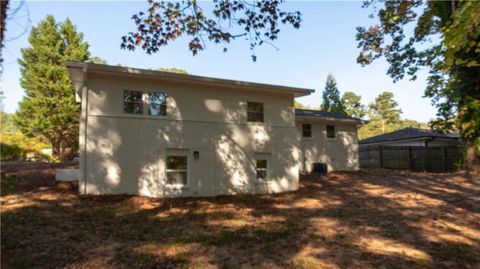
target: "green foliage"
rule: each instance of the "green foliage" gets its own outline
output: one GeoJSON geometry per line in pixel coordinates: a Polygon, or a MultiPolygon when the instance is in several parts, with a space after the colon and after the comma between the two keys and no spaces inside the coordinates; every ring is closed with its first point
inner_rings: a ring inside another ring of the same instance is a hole
{"type": "MultiPolygon", "coordinates": [[[[301,15],[299,11],[289,12],[282,9],[283,1],[273,0],[255,1],[257,2],[219,0],[214,2],[210,14],[204,11],[200,5],[199,1],[190,0],[180,2],[160,1],[149,1],[149,6],[147,11],[133,15],[132,19],[136,26],[136,30],[122,37],[121,48],[131,50],[140,47],[149,54],[158,52],[160,48],[183,36],[188,36],[190,40],[187,46],[194,55],[205,48],[205,42],[210,41],[216,44],[226,44],[235,39],[249,40],[253,61],[257,60],[254,51],[257,46],[274,41],[278,38],[280,30],[279,25],[287,24],[299,29],[301,21],[301,15]]],[[[224,47],[224,52],[228,51],[224,47]]]]}
{"type": "Polygon", "coordinates": [[[98,64],[102,64],[106,65],[108,64],[106,60],[97,56],[93,56],[89,58],[87,62],[88,63],[98,64]]]}
{"type": "MultiPolygon", "coordinates": [[[[383,8],[375,8],[379,23],[366,29],[362,27],[357,28],[357,39],[362,50],[357,61],[363,65],[369,64],[376,59],[384,57],[390,65],[388,72],[394,81],[404,78],[405,74],[416,80],[416,73],[421,69],[429,69],[428,83],[424,96],[432,98],[432,102],[437,108],[437,119],[430,124],[436,129],[449,130],[457,128],[461,132],[467,147],[473,147],[480,136],[480,118],[478,107],[480,99],[480,1],[427,1],[415,0],[413,1],[381,1],[383,8]],[[406,36],[403,29],[411,24],[416,24],[413,36],[406,36]]],[[[475,154],[467,150],[467,161],[470,167],[476,164],[480,165],[479,151],[475,154]]],[[[372,0],[365,3],[365,7],[372,5],[376,2],[372,0]]]]}
{"type": "Polygon", "coordinates": [[[421,126],[420,123],[413,120],[401,120],[400,116],[402,112],[398,107],[398,103],[394,99],[393,93],[386,91],[378,95],[373,102],[368,105],[368,110],[369,122],[358,130],[359,139],[363,139],[404,128],[409,127],[413,127],[417,128],[421,126]]]}
{"type": "Polygon", "coordinates": [[[325,88],[322,95],[323,99],[321,107],[321,109],[325,111],[334,112],[338,113],[345,114],[345,110],[341,99],[339,90],[338,90],[336,81],[332,74],[328,74],[325,88]]]}
{"type": "Polygon", "coordinates": [[[394,96],[392,92],[387,91],[382,93],[376,98],[374,102],[369,104],[369,116],[371,121],[380,124],[381,129],[381,133],[389,132],[388,126],[395,125],[400,123],[400,115],[403,111],[398,107],[398,103],[394,100],[394,96]]]}
{"type": "Polygon", "coordinates": [[[53,16],[48,16],[36,26],[32,28],[29,38],[30,47],[22,49],[22,57],[19,61],[22,76],[21,85],[25,90],[25,96],[19,105],[19,110],[15,118],[15,122],[19,129],[27,136],[42,136],[51,143],[54,155],[63,160],[71,158],[78,149],[78,134],[79,112],[80,106],[75,101],[74,90],[64,63],[68,61],[74,61],[83,62],[89,60],[88,44],[83,41],[83,34],[77,32],[76,28],[69,19],[62,23],[57,23],[53,16]]]}
{"type": "MultiPolygon", "coordinates": [[[[52,157],[41,153],[41,150],[46,149],[51,147],[45,140],[40,137],[28,137],[23,134],[15,125],[13,119],[15,115],[8,114],[0,111],[0,125],[1,123],[0,141],[5,144],[12,147],[17,147],[20,149],[21,153],[19,157],[24,157],[28,154],[31,153],[35,155],[43,157],[44,159],[55,160],[51,158],[52,157]]],[[[14,159],[18,159],[17,157],[14,159]]]]}
{"type": "Polygon", "coordinates": [[[295,100],[294,101],[294,107],[297,109],[303,109],[307,107],[305,106],[301,103],[295,100]]]}
{"type": "Polygon", "coordinates": [[[23,154],[22,150],[19,146],[14,144],[10,144],[0,143],[0,156],[1,156],[0,160],[4,161],[17,160],[22,158],[23,154]]]}
{"type": "Polygon", "coordinates": [[[180,74],[189,74],[186,70],[182,69],[174,68],[161,68],[163,67],[155,69],[153,70],[158,71],[159,71],[175,73],[180,74]]]}
{"type": "Polygon", "coordinates": [[[361,103],[361,96],[357,95],[352,92],[348,91],[343,94],[343,95],[341,99],[342,104],[343,104],[345,111],[346,114],[350,116],[355,118],[362,119],[366,114],[366,110],[365,106],[361,103]]]}

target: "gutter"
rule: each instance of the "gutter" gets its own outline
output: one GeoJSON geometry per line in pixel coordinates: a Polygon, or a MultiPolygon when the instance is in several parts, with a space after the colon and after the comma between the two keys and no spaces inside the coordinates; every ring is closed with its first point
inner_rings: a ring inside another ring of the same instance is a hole
{"type": "Polygon", "coordinates": [[[65,65],[69,68],[77,68],[88,67],[89,72],[102,72],[122,74],[136,76],[141,76],[180,82],[200,83],[204,84],[233,87],[242,88],[256,89],[260,88],[265,90],[289,92],[294,93],[294,96],[297,97],[309,95],[315,91],[314,89],[298,88],[286,86],[274,85],[261,83],[242,81],[217,78],[193,75],[179,74],[170,72],[158,71],[136,68],[117,66],[76,62],[66,62],[65,65]]]}

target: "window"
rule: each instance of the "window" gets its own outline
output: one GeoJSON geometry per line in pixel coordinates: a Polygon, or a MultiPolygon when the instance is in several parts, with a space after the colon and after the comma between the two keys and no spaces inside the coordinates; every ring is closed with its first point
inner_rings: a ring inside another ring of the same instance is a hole
{"type": "Polygon", "coordinates": [[[154,116],[159,116],[166,115],[167,101],[166,103],[167,98],[167,94],[166,93],[156,92],[149,92],[148,95],[148,114],[154,116]]]}
{"type": "Polygon", "coordinates": [[[303,137],[312,137],[312,128],[311,124],[304,124],[303,123],[302,128],[303,137]]]}
{"type": "Polygon", "coordinates": [[[266,180],[267,178],[267,160],[265,159],[257,159],[256,162],[256,169],[257,179],[262,180],[266,180]]]}
{"type": "Polygon", "coordinates": [[[143,93],[139,91],[124,91],[124,102],[123,109],[125,113],[136,114],[143,114],[143,106],[142,95],[143,93]]]}
{"type": "Polygon", "coordinates": [[[328,125],[326,126],[327,128],[327,138],[335,138],[335,126],[328,125]]]}
{"type": "Polygon", "coordinates": [[[247,102],[247,121],[252,122],[263,122],[264,118],[263,117],[263,103],[249,102],[247,102]]]}
{"type": "Polygon", "coordinates": [[[167,184],[170,185],[187,185],[187,178],[188,174],[187,170],[188,166],[188,161],[187,156],[167,156],[166,158],[166,162],[167,184]]]}

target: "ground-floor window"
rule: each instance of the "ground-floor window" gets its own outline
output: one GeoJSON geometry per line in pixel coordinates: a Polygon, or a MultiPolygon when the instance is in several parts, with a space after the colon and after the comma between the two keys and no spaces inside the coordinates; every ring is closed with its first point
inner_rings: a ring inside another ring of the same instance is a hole
{"type": "Polygon", "coordinates": [[[256,171],[257,179],[260,180],[266,180],[268,175],[268,170],[267,172],[268,165],[268,161],[265,159],[257,159],[256,162],[256,171]]]}
{"type": "Polygon", "coordinates": [[[271,158],[271,153],[267,152],[258,152],[256,153],[255,154],[255,161],[254,163],[255,167],[256,179],[260,181],[271,180],[271,158]]]}
{"type": "Polygon", "coordinates": [[[170,155],[169,156],[167,152],[166,161],[166,169],[167,185],[180,185],[184,186],[187,185],[188,173],[188,159],[187,155],[180,156],[174,155],[170,155]]]}

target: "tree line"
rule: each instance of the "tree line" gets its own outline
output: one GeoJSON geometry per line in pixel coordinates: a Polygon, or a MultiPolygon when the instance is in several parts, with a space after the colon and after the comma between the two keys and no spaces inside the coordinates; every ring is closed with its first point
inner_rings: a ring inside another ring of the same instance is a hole
{"type": "MultiPolygon", "coordinates": [[[[363,66],[383,57],[389,65],[387,73],[395,82],[407,77],[415,81],[420,70],[427,70],[429,74],[425,94],[437,108],[437,118],[431,127],[445,131],[456,129],[460,132],[466,151],[466,161],[470,168],[480,165],[480,16],[480,1],[436,1],[432,0],[392,1],[366,0],[362,7],[372,9],[371,18],[376,20],[368,27],[357,27],[356,39],[360,50],[357,62],[363,66]],[[414,28],[411,32],[406,32],[405,28],[414,28]]],[[[201,7],[202,3],[192,0],[179,2],[158,1],[148,1],[149,8],[132,16],[136,29],[120,38],[121,47],[130,50],[140,48],[149,54],[154,54],[180,37],[191,38],[187,48],[195,55],[205,49],[208,42],[225,45],[225,53],[229,42],[246,39],[252,52],[252,59],[256,61],[255,48],[276,41],[280,34],[280,26],[289,25],[296,29],[301,28],[302,16],[300,12],[285,9],[284,1],[269,0],[256,2],[217,0],[208,12],[201,7]]],[[[29,40],[33,47],[22,50],[22,86],[26,91],[26,96],[20,107],[17,123],[22,132],[31,135],[36,134],[48,138],[58,156],[74,153],[78,120],[78,105],[71,102],[73,89],[64,70],[56,64],[61,60],[87,61],[89,57],[88,46],[83,37],[68,20],[63,23],[56,23],[52,16],[33,29],[29,40]],[[50,78],[63,85],[47,87],[50,78]],[[30,75],[39,75],[42,79],[29,79],[30,75]],[[49,48],[39,46],[44,40],[49,48]],[[54,97],[54,91],[65,99],[54,97]],[[52,132],[49,128],[58,130],[60,134],[52,132]],[[37,94],[41,97],[35,102],[37,94]]],[[[393,99],[386,95],[377,97],[379,101],[376,108],[369,104],[366,113],[379,119],[382,131],[388,130],[394,121],[375,110],[381,109],[383,100],[393,99]]],[[[346,102],[330,99],[346,105],[348,99],[355,101],[357,96],[350,94],[344,97],[346,102]]]]}
{"type": "MultiPolygon", "coordinates": [[[[371,26],[365,27],[359,26],[355,37],[358,42],[359,55],[356,61],[364,67],[381,58],[386,60],[389,65],[386,73],[395,81],[407,78],[415,80],[420,70],[428,70],[427,85],[424,96],[430,98],[437,109],[437,117],[432,125],[435,129],[446,131],[456,129],[460,132],[466,153],[466,162],[469,168],[480,167],[480,15],[480,1],[445,1],[427,0],[393,1],[365,0],[362,7],[372,11],[369,17],[373,19],[371,26]],[[412,31],[406,31],[409,27],[412,31]]],[[[205,49],[207,42],[226,45],[235,40],[247,40],[252,51],[252,59],[256,61],[255,48],[276,41],[281,31],[279,26],[284,25],[301,28],[302,16],[301,12],[285,9],[284,1],[268,0],[255,2],[222,0],[214,1],[212,10],[208,13],[196,0],[186,0],[181,2],[173,3],[166,1],[149,1],[149,7],[131,17],[137,29],[122,37],[121,47],[130,50],[141,48],[149,54],[158,53],[161,48],[182,37],[191,38],[188,47],[194,55],[205,49]]]]}
{"type": "MultiPolygon", "coordinates": [[[[20,103],[17,112],[13,114],[1,112],[0,117],[2,128],[0,133],[1,143],[2,160],[26,158],[27,155],[36,154],[45,158],[48,157],[41,153],[42,149],[51,148],[53,156],[52,160],[72,160],[78,153],[79,121],[80,106],[75,100],[75,92],[64,63],[68,61],[84,62],[100,64],[107,64],[106,60],[96,56],[92,56],[89,50],[89,44],[84,39],[83,34],[79,32],[69,19],[58,23],[53,16],[49,15],[37,25],[32,28],[28,39],[30,46],[21,50],[21,57],[18,61],[20,66],[21,74],[20,84],[25,91],[24,97],[20,103]]],[[[174,68],[158,68],[154,70],[187,74],[185,70],[174,68]]]]}
{"type": "Polygon", "coordinates": [[[397,101],[395,101],[393,92],[388,91],[384,91],[377,96],[374,101],[366,105],[361,102],[361,96],[351,91],[345,91],[342,96],[337,86],[337,82],[332,74],[328,74],[325,87],[322,94],[322,104],[316,107],[309,107],[304,105],[299,102],[295,101],[295,108],[314,109],[348,115],[358,119],[367,120],[367,123],[360,127],[358,133],[359,139],[363,139],[385,133],[408,127],[423,128],[429,128],[428,124],[418,122],[414,120],[406,119],[401,119],[402,112],[397,101]]]}

